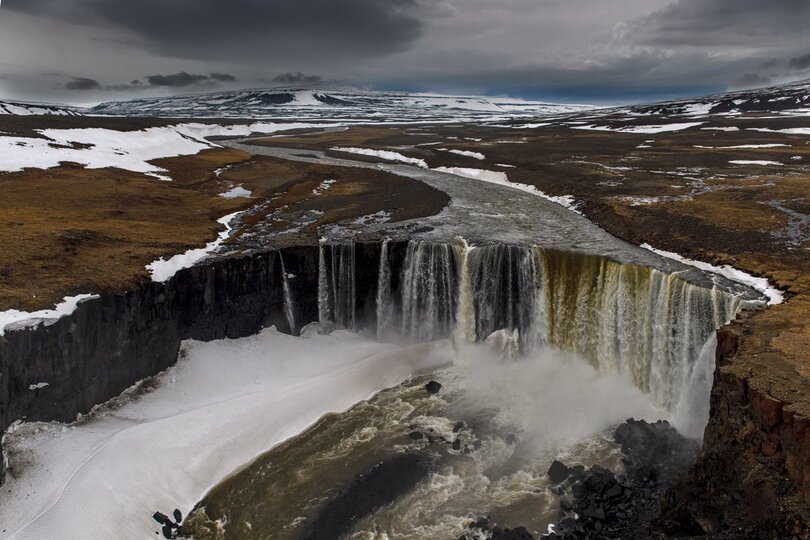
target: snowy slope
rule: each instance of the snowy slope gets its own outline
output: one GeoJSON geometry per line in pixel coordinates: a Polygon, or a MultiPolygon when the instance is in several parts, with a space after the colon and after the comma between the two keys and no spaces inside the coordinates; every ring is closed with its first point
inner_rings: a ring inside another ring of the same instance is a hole
{"type": "Polygon", "coordinates": [[[37,115],[77,116],[82,114],[83,109],[60,105],[29,103],[5,101],[0,101],[0,115],[16,115],[20,116],[37,115]]]}
{"type": "Polygon", "coordinates": [[[92,114],[176,117],[257,118],[323,118],[326,114],[331,118],[381,121],[386,120],[431,120],[435,121],[460,119],[532,117],[541,114],[557,114],[587,110],[587,106],[552,104],[518,99],[407,93],[403,92],[379,92],[351,89],[276,88],[223,92],[210,94],[141,99],[129,101],[103,103],[91,109],[92,114]]]}
{"type": "Polygon", "coordinates": [[[636,106],[629,109],[634,113],[646,115],[651,114],[678,115],[694,117],[708,115],[733,115],[745,113],[765,112],[790,114],[794,113],[805,115],[810,111],[810,79],[798,82],[766,88],[732,92],[708,96],[701,98],[694,98],[636,106]]]}

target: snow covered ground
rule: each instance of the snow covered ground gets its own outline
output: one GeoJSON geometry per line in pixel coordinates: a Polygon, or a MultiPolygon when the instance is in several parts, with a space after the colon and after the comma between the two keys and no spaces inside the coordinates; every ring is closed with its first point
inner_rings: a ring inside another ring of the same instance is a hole
{"type": "Polygon", "coordinates": [[[39,168],[44,169],[57,166],[62,162],[75,162],[91,169],[114,167],[150,175],[163,180],[171,180],[162,168],[152,165],[148,161],[161,158],[195,154],[215,146],[181,126],[171,127],[156,127],[138,131],[120,131],[97,128],[65,129],[48,129],[38,130],[45,138],[0,136],[0,170],[9,172],[20,171],[26,168],[39,168]]]}
{"type": "Polygon", "coordinates": [[[450,363],[450,346],[444,342],[404,348],[377,343],[344,331],[319,336],[311,326],[301,338],[284,335],[271,328],[247,339],[186,343],[186,357],[158,377],[155,389],[145,394],[134,389],[120,397],[117,406],[102,407],[75,424],[39,423],[19,424],[10,429],[5,441],[13,465],[0,502],[0,521],[3,539],[154,539],[159,528],[150,516],[157,510],[167,514],[178,507],[185,515],[211,488],[273,446],[303,431],[329,411],[342,411],[384,389],[396,385],[414,375],[450,363]]]}
{"type": "Polygon", "coordinates": [[[702,125],[704,122],[681,122],[661,125],[647,125],[620,127],[603,126],[597,125],[572,126],[572,129],[596,131],[602,131],[637,134],[655,134],[680,131],[702,125]]]}
{"type": "Polygon", "coordinates": [[[96,295],[86,294],[70,297],[66,297],[52,309],[28,312],[13,310],[0,311],[0,336],[3,336],[7,328],[12,329],[17,329],[45,324],[55,321],[74,312],[81,302],[99,297],[96,295]]]}
{"type": "Polygon", "coordinates": [[[230,235],[233,229],[231,223],[242,212],[237,212],[225,216],[216,221],[225,226],[225,230],[220,232],[217,239],[209,243],[203,248],[198,248],[189,250],[184,253],[176,255],[166,260],[162,258],[146,266],[154,282],[165,282],[172,278],[179,270],[192,267],[198,262],[216,250],[230,235]]]}

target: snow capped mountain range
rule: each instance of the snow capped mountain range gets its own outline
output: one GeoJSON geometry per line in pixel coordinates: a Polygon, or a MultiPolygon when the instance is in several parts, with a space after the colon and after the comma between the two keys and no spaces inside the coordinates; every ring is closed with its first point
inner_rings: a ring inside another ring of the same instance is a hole
{"type": "Polygon", "coordinates": [[[297,88],[273,88],[160,98],[146,98],[129,101],[103,103],[89,110],[91,114],[201,118],[282,118],[286,117],[307,118],[322,117],[326,114],[337,119],[349,117],[369,120],[390,118],[420,120],[443,120],[461,117],[481,118],[526,116],[575,112],[585,110],[591,107],[576,105],[562,105],[511,98],[452,96],[398,92],[377,92],[352,89],[336,90],[297,88]]]}
{"type": "MultiPolygon", "coordinates": [[[[91,108],[5,101],[0,101],[0,115],[57,115],[130,116],[176,118],[227,118],[320,120],[329,119],[338,121],[377,122],[518,121],[541,116],[565,115],[595,109],[587,105],[557,104],[504,97],[464,96],[350,89],[304,88],[272,88],[220,92],[204,94],[146,98],[102,103],[91,108]]],[[[765,112],[806,116],[810,110],[810,80],[767,88],[732,92],[703,97],[599,110],[605,114],[620,112],[633,116],[661,115],[690,117],[765,112]]]]}

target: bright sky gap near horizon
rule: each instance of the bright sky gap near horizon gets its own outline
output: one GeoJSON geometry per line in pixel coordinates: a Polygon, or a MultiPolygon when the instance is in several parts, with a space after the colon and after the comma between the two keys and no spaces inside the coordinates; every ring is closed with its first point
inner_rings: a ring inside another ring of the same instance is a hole
{"type": "Polygon", "coordinates": [[[568,102],[612,103],[661,99],[779,83],[810,78],[810,3],[805,0],[387,0],[233,0],[144,0],[136,3],[119,0],[5,0],[0,6],[0,98],[85,104],[136,97],[282,85],[314,86],[319,84],[419,91],[512,96],[568,102]]]}

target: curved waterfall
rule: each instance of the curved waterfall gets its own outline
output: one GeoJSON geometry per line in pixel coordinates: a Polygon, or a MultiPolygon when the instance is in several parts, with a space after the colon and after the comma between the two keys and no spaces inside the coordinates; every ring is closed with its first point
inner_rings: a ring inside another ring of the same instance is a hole
{"type": "Polygon", "coordinates": [[[734,317],[741,304],[740,298],[717,288],[705,288],[649,267],[619,263],[600,257],[546,250],[540,247],[498,244],[474,246],[415,240],[407,242],[384,242],[381,247],[375,295],[376,320],[360,321],[357,315],[357,293],[355,289],[355,248],[353,244],[321,245],[318,300],[320,320],[353,329],[372,328],[380,339],[402,339],[418,342],[453,337],[466,341],[480,341],[499,329],[517,330],[523,351],[547,345],[575,351],[593,363],[600,371],[625,373],[642,390],[651,394],[658,405],[672,412],[677,407],[684,388],[688,386],[702,349],[717,328],[734,317]]]}

